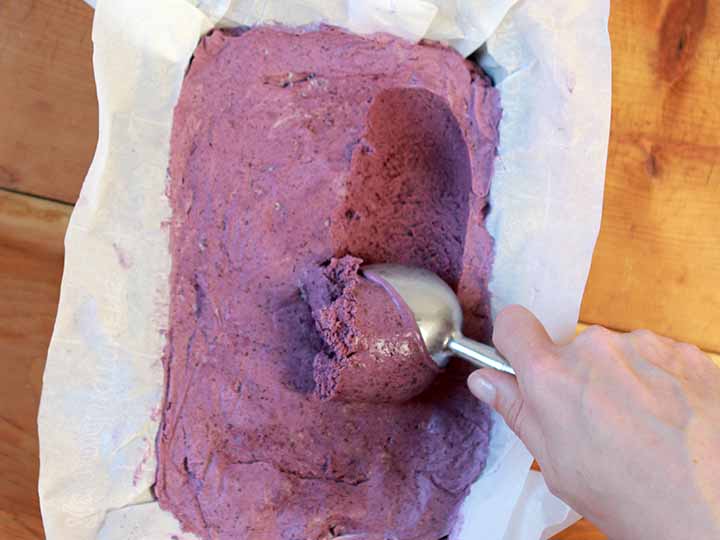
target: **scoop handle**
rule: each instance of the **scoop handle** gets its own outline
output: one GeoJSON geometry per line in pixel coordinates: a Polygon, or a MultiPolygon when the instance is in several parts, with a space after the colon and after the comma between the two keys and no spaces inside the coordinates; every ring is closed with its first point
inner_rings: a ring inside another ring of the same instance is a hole
{"type": "Polygon", "coordinates": [[[447,347],[452,353],[468,361],[476,367],[481,368],[489,367],[510,374],[515,375],[515,371],[507,361],[494,348],[462,336],[455,336],[449,340],[447,347]]]}

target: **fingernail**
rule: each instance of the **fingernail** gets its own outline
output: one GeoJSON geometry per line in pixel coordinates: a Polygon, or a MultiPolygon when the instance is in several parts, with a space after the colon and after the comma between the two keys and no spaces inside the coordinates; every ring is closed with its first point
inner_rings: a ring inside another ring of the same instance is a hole
{"type": "Polygon", "coordinates": [[[496,395],[496,387],[484,377],[481,370],[477,370],[471,374],[468,380],[468,386],[475,397],[488,404],[492,405],[495,403],[496,395]]]}

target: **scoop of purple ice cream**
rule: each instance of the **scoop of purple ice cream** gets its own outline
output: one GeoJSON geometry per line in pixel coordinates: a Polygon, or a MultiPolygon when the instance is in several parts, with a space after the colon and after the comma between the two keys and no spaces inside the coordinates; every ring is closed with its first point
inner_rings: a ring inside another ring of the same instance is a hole
{"type": "Polygon", "coordinates": [[[404,402],[423,392],[431,383],[440,370],[429,356],[412,314],[402,301],[378,284],[362,277],[358,272],[363,260],[350,256],[345,256],[308,272],[304,285],[305,297],[311,308],[317,329],[323,338],[324,346],[314,359],[314,377],[317,393],[321,399],[337,399],[345,401],[384,402],[404,402]]]}

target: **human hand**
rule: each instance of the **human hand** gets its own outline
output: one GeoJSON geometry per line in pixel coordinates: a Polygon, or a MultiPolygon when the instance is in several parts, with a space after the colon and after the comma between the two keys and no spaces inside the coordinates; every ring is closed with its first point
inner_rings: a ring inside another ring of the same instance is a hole
{"type": "Polygon", "coordinates": [[[474,395],[496,408],[538,461],[550,490],[594,523],[610,537],[619,540],[720,540],[720,369],[699,349],[642,330],[623,335],[596,326],[587,330],[566,346],[555,346],[538,320],[526,309],[516,306],[504,310],[495,322],[494,344],[516,370],[517,378],[488,368],[474,372],[467,383],[474,395]]]}

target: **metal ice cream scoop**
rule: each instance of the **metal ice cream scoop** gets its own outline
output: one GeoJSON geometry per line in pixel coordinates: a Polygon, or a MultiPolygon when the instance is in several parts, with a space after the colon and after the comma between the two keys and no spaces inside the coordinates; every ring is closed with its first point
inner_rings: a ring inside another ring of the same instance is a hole
{"type": "Polygon", "coordinates": [[[452,289],[434,273],[423,269],[393,264],[375,264],[362,267],[363,276],[390,287],[405,303],[413,314],[425,344],[433,360],[442,369],[448,364],[450,357],[454,355],[466,360],[478,368],[490,367],[514,375],[514,370],[510,365],[494,348],[464,337],[461,332],[462,324],[462,311],[457,298],[452,289]]]}

